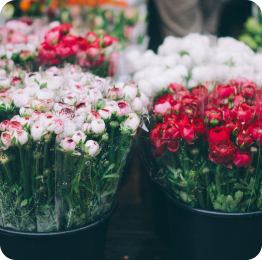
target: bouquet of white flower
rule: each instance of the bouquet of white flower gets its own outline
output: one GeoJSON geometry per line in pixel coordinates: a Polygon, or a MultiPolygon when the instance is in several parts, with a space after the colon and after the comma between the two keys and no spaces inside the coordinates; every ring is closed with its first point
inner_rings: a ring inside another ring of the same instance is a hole
{"type": "Polygon", "coordinates": [[[0,125],[1,137],[0,164],[0,194],[1,226],[24,231],[32,231],[43,232],[64,230],[82,226],[102,216],[111,206],[114,201],[119,181],[140,121],[139,116],[147,112],[148,98],[138,90],[137,85],[133,82],[110,84],[110,79],[103,79],[88,73],[83,73],[78,66],[69,66],[62,69],[53,67],[41,73],[25,74],[23,79],[19,78],[21,83],[6,90],[13,105],[20,109],[19,114],[8,120],[2,121],[0,125]]]}

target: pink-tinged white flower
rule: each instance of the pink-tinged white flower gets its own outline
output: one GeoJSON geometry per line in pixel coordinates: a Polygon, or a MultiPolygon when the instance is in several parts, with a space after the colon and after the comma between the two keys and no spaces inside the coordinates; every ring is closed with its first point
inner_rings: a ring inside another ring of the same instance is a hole
{"type": "Polygon", "coordinates": [[[84,123],[86,119],[86,114],[82,113],[80,114],[76,113],[75,116],[74,121],[77,127],[77,128],[81,128],[84,123]]]}
{"type": "Polygon", "coordinates": [[[143,112],[144,108],[143,104],[140,98],[138,97],[137,97],[133,100],[132,101],[131,106],[133,111],[137,113],[137,114],[141,114],[143,112]]]}
{"type": "Polygon", "coordinates": [[[19,115],[14,115],[16,116],[12,117],[10,121],[15,121],[20,122],[21,118],[19,115]]]}
{"type": "Polygon", "coordinates": [[[44,84],[45,84],[47,89],[51,90],[55,90],[60,88],[63,84],[64,79],[62,78],[64,77],[58,76],[45,76],[43,77],[42,77],[39,83],[40,86],[44,84]]]}
{"type": "Polygon", "coordinates": [[[103,98],[103,96],[101,92],[97,89],[91,89],[89,92],[90,101],[93,103],[96,103],[98,100],[103,98]]]}
{"type": "Polygon", "coordinates": [[[34,122],[39,121],[42,114],[43,113],[39,111],[35,111],[32,115],[31,117],[34,122]]]}
{"type": "Polygon", "coordinates": [[[83,86],[79,85],[73,85],[75,86],[71,86],[70,89],[70,90],[79,94],[83,94],[85,92],[85,88],[83,86]]]}
{"type": "Polygon", "coordinates": [[[107,94],[107,98],[111,100],[118,100],[122,98],[124,94],[123,93],[122,89],[113,87],[114,88],[109,89],[107,94]]]}
{"type": "Polygon", "coordinates": [[[104,121],[101,119],[96,119],[91,122],[91,127],[92,131],[96,134],[101,134],[105,132],[106,127],[104,121]]]}
{"type": "Polygon", "coordinates": [[[55,102],[53,108],[54,112],[58,112],[63,109],[66,108],[73,110],[74,108],[74,107],[67,104],[61,101],[57,102],[55,102]]]}
{"type": "Polygon", "coordinates": [[[81,99],[80,98],[80,94],[76,92],[69,90],[68,90],[64,92],[64,96],[69,96],[75,98],[77,100],[81,99]]]}
{"type": "Polygon", "coordinates": [[[31,117],[21,117],[19,122],[21,123],[23,127],[27,127],[31,126],[32,122],[33,124],[33,119],[32,121],[31,117]]]}
{"type": "Polygon", "coordinates": [[[11,80],[7,78],[3,77],[1,77],[0,80],[0,88],[3,89],[9,89],[11,86],[11,80]]]}
{"type": "Polygon", "coordinates": [[[54,101],[51,99],[46,99],[45,102],[46,106],[46,110],[42,112],[47,112],[51,110],[54,104],[54,101]]]}
{"type": "Polygon", "coordinates": [[[47,104],[46,104],[45,100],[34,98],[35,99],[30,99],[28,103],[27,103],[33,110],[37,111],[44,112],[48,110],[47,108],[47,104]]]}
{"type": "Polygon", "coordinates": [[[56,21],[49,23],[48,27],[50,28],[48,29],[52,29],[56,27],[60,26],[61,23],[59,21],[56,21]]]}
{"type": "Polygon", "coordinates": [[[39,83],[41,79],[41,74],[36,72],[34,73],[32,73],[26,74],[25,79],[24,77],[24,82],[26,86],[29,86],[33,84],[34,83],[40,84],[39,83]]]}
{"type": "Polygon", "coordinates": [[[79,130],[80,131],[76,131],[73,135],[72,138],[78,146],[79,145],[82,144],[80,143],[84,144],[86,137],[86,136],[83,131],[79,130]]]}
{"type": "Polygon", "coordinates": [[[19,111],[21,117],[31,117],[34,112],[34,111],[31,107],[25,106],[26,107],[21,107],[19,111]]]}
{"type": "Polygon", "coordinates": [[[20,107],[19,108],[26,105],[30,99],[30,95],[28,91],[24,89],[19,89],[15,91],[14,91],[12,95],[13,101],[16,107],[20,107]]]}
{"type": "Polygon", "coordinates": [[[74,106],[76,104],[77,100],[77,99],[71,96],[67,96],[63,99],[64,103],[65,103],[71,106],[74,106]]]}
{"type": "Polygon", "coordinates": [[[60,76],[61,74],[60,68],[59,70],[58,68],[54,66],[50,68],[45,71],[45,74],[48,76],[60,76]]]}
{"type": "Polygon", "coordinates": [[[154,108],[155,113],[164,116],[169,113],[171,113],[171,110],[172,108],[169,102],[167,101],[164,103],[160,104],[156,104],[154,108]]]}
{"type": "Polygon", "coordinates": [[[86,134],[90,134],[91,132],[91,123],[84,123],[81,128],[84,133],[86,134]]]}
{"type": "Polygon", "coordinates": [[[49,113],[45,113],[41,114],[39,121],[42,125],[45,128],[43,129],[47,129],[50,125],[51,126],[55,117],[53,114],[49,113]]]}
{"type": "Polygon", "coordinates": [[[40,87],[36,82],[34,83],[33,83],[29,85],[26,86],[25,90],[27,90],[29,92],[30,96],[34,96],[39,90],[40,92],[40,87]]]}
{"type": "Polygon", "coordinates": [[[13,77],[11,82],[13,86],[19,85],[21,83],[21,79],[18,77],[13,77]]]}
{"type": "Polygon", "coordinates": [[[3,132],[1,135],[1,140],[3,145],[8,148],[9,147],[11,146],[12,133],[10,132],[3,132]]]}
{"type": "Polygon", "coordinates": [[[126,82],[124,86],[124,87],[128,87],[137,88],[137,83],[136,82],[128,81],[130,82],[126,82]]]}
{"type": "Polygon", "coordinates": [[[136,132],[138,128],[140,120],[139,119],[139,118],[136,113],[130,113],[128,119],[121,123],[120,128],[121,126],[121,130],[123,128],[127,128],[132,129],[133,133],[137,133],[136,132]]]}
{"type": "Polygon", "coordinates": [[[36,94],[36,98],[45,100],[48,99],[53,99],[55,93],[52,90],[46,88],[39,90],[36,94]]]}
{"type": "Polygon", "coordinates": [[[75,132],[77,127],[75,123],[70,120],[66,120],[64,123],[64,134],[67,136],[72,136],[75,132]]]}
{"type": "Polygon", "coordinates": [[[86,122],[90,122],[97,119],[101,119],[101,117],[99,113],[95,111],[92,111],[88,112],[86,116],[87,116],[86,121],[86,122]]]}
{"type": "Polygon", "coordinates": [[[60,144],[63,149],[67,151],[71,151],[75,150],[76,146],[76,142],[71,138],[67,138],[69,137],[66,138],[61,141],[61,144],[60,144]]]}
{"type": "Polygon", "coordinates": [[[75,118],[75,114],[71,109],[67,108],[64,108],[62,109],[56,113],[58,117],[59,116],[62,120],[64,120],[68,119],[69,120],[73,120],[75,118]]]}
{"type": "Polygon", "coordinates": [[[92,81],[91,84],[92,87],[97,89],[102,92],[104,91],[106,83],[106,79],[101,78],[99,77],[95,77],[95,80],[92,81]]]}
{"type": "Polygon", "coordinates": [[[125,86],[123,90],[123,94],[124,92],[125,99],[129,99],[133,100],[137,95],[138,91],[137,88],[129,86],[125,86]]]}
{"type": "Polygon", "coordinates": [[[33,124],[30,131],[31,131],[31,135],[35,141],[36,141],[40,140],[42,136],[46,134],[47,132],[44,128],[40,122],[37,122],[33,124]]]}
{"type": "Polygon", "coordinates": [[[18,145],[23,145],[27,143],[28,141],[28,133],[25,131],[21,130],[18,130],[14,131],[12,138],[15,138],[15,144],[18,145]]]}
{"type": "Polygon", "coordinates": [[[26,43],[27,41],[26,35],[25,37],[22,33],[21,33],[17,31],[15,32],[13,32],[9,38],[9,43],[14,44],[22,43],[26,43]]]}
{"type": "Polygon", "coordinates": [[[108,110],[112,113],[117,112],[118,114],[119,110],[120,110],[116,101],[108,101],[110,102],[106,102],[106,105],[104,109],[108,110]]]}
{"type": "Polygon", "coordinates": [[[16,130],[22,130],[23,128],[22,124],[20,122],[16,121],[10,121],[6,126],[6,130],[10,132],[12,132],[16,130]]]}
{"type": "Polygon", "coordinates": [[[88,140],[85,145],[85,152],[91,156],[95,156],[98,155],[99,151],[99,146],[97,142],[92,140],[88,140]]]}
{"type": "Polygon", "coordinates": [[[105,109],[100,109],[98,112],[103,120],[109,120],[110,119],[112,114],[109,110],[105,109]]]}
{"type": "Polygon", "coordinates": [[[144,106],[145,107],[147,107],[149,105],[149,101],[150,102],[148,97],[142,92],[141,91],[140,95],[141,93],[140,98],[144,106]]]}
{"type": "Polygon", "coordinates": [[[9,122],[8,120],[4,120],[4,121],[0,123],[0,131],[4,132],[5,130],[6,132],[6,127],[9,122]]]}
{"type": "Polygon", "coordinates": [[[117,114],[118,116],[122,116],[123,115],[128,116],[131,110],[131,109],[128,103],[124,101],[121,100],[117,102],[117,103],[119,110],[118,109],[117,114]]]}
{"type": "Polygon", "coordinates": [[[62,120],[58,118],[54,117],[52,120],[51,124],[46,128],[47,131],[52,132],[53,132],[58,135],[62,133],[64,129],[64,124],[63,120],[62,120]]]}
{"type": "Polygon", "coordinates": [[[6,77],[6,71],[4,69],[0,69],[0,78],[1,78],[4,77],[2,78],[6,77]]]}

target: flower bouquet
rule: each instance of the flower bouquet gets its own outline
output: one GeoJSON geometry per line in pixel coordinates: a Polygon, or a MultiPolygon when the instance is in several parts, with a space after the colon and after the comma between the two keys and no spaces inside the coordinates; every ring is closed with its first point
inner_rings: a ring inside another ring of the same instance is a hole
{"type": "Polygon", "coordinates": [[[81,227],[103,216],[111,207],[115,199],[115,193],[135,135],[139,124],[139,116],[147,111],[148,99],[144,94],[139,92],[135,83],[131,82],[113,85],[106,79],[100,78],[89,73],[83,73],[78,66],[69,66],[62,69],[54,67],[40,73],[26,73],[20,83],[6,91],[13,104],[19,108],[19,114],[10,119],[1,122],[1,144],[0,171],[1,201],[0,205],[1,213],[1,226],[22,231],[41,232],[61,231],[81,227]]]}

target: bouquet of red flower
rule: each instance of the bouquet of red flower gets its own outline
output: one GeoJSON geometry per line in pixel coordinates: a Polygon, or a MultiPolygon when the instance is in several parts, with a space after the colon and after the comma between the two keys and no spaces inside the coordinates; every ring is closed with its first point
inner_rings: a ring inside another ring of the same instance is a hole
{"type": "Polygon", "coordinates": [[[177,199],[194,207],[225,212],[244,212],[262,209],[262,156],[260,151],[262,143],[262,109],[261,91],[257,88],[256,84],[245,79],[236,79],[227,84],[217,84],[213,92],[209,95],[207,86],[199,85],[190,91],[184,89],[182,85],[172,84],[168,88],[169,93],[158,98],[152,112],[152,119],[149,127],[142,126],[139,144],[142,144],[142,153],[152,178],[163,186],[177,199]],[[145,130],[150,129],[149,134],[145,130]]]}
{"type": "Polygon", "coordinates": [[[45,41],[39,46],[38,53],[40,59],[42,64],[50,64],[48,65],[60,64],[63,60],[72,64],[78,63],[77,64],[90,70],[94,73],[100,76],[105,76],[114,74],[114,70],[111,72],[112,65],[116,55],[114,46],[118,41],[117,39],[107,35],[102,34],[98,36],[96,33],[92,32],[87,33],[86,37],[77,37],[71,34],[70,33],[71,24],[62,24],[55,27],[46,33],[45,37],[45,41]]]}

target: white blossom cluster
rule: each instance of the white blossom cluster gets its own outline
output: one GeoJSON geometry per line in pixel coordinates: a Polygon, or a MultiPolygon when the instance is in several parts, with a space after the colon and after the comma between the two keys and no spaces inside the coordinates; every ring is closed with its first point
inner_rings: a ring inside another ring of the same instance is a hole
{"type": "Polygon", "coordinates": [[[126,54],[126,60],[129,66],[130,71],[133,75],[133,79],[138,83],[140,90],[144,92],[148,95],[156,94],[163,89],[166,89],[172,83],[182,84],[190,88],[194,87],[199,84],[206,82],[219,82],[226,83],[233,79],[240,77],[253,81],[258,85],[262,85],[262,54],[254,53],[248,46],[241,42],[229,37],[216,39],[215,37],[194,33],[182,38],[177,38],[172,36],[168,36],[158,50],[157,54],[150,50],[143,53],[136,50],[131,51],[126,54]]]}
{"type": "Polygon", "coordinates": [[[122,134],[134,135],[138,127],[140,121],[139,116],[147,112],[147,108],[149,104],[149,100],[144,93],[140,92],[136,83],[132,82],[123,83],[119,82],[113,85],[110,78],[101,78],[87,72],[83,72],[79,66],[74,65],[70,65],[62,69],[56,67],[52,67],[41,73],[26,73],[20,70],[13,71],[8,77],[3,75],[0,79],[1,93],[2,102],[11,103],[17,108],[19,108],[19,115],[14,116],[10,121],[4,120],[0,125],[2,149],[6,149],[13,145],[24,145],[31,141],[40,142],[51,135],[56,136],[56,140],[65,151],[72,151],[77,148],[82,149],[91,156],[95,156],[99,151],[99,144],[92,139],[100,137],[106,134],[107,128],[118,128],[122,134]]]}

